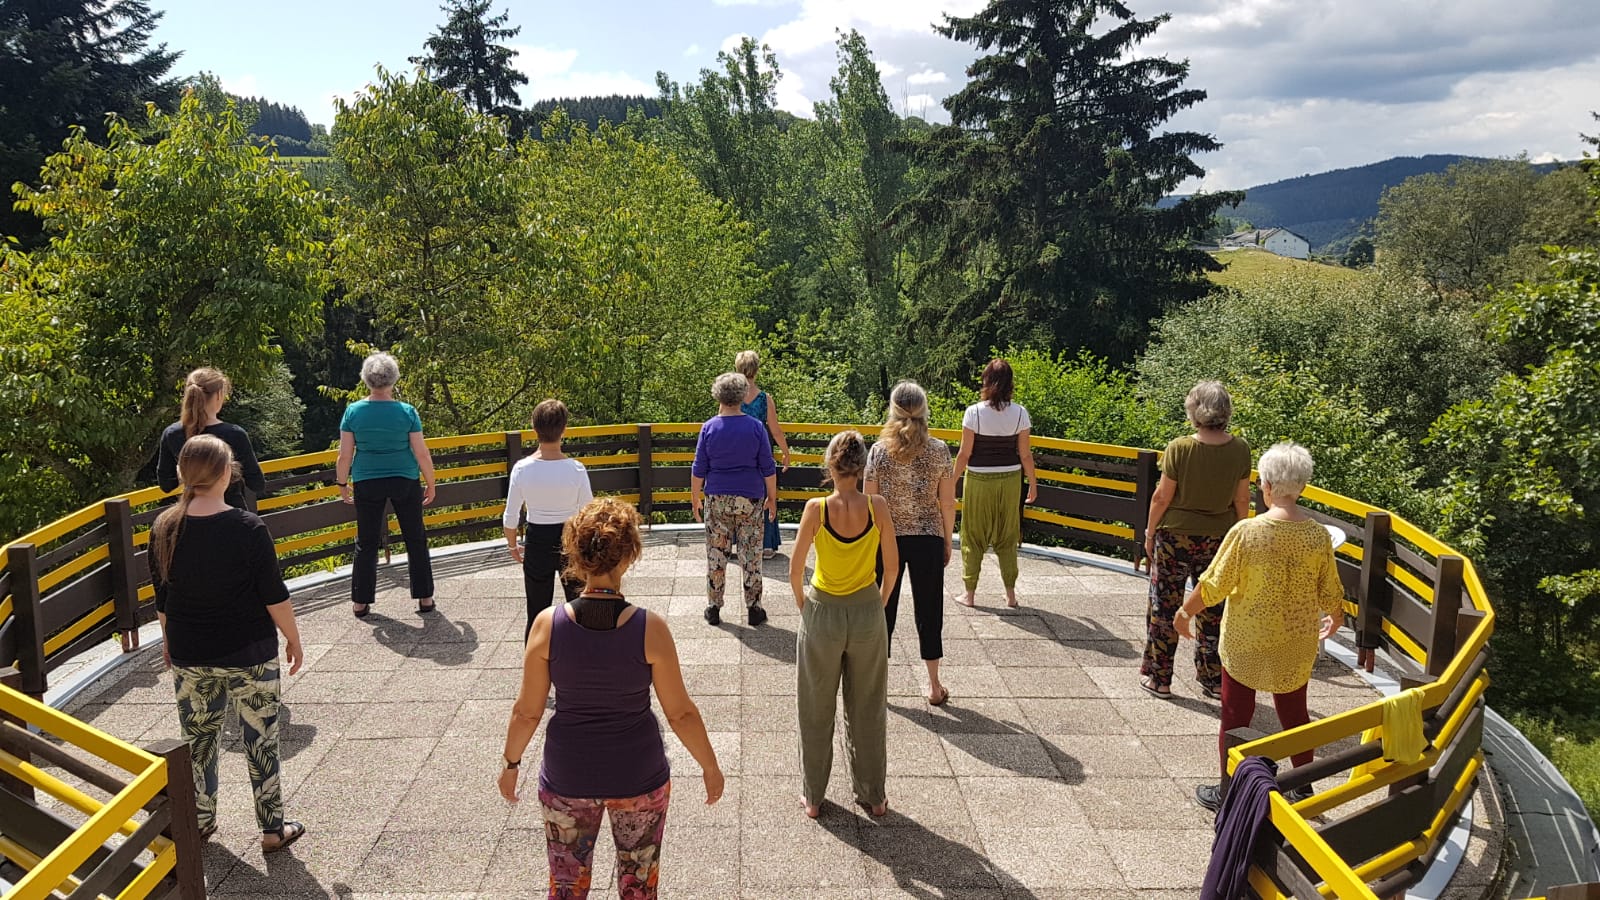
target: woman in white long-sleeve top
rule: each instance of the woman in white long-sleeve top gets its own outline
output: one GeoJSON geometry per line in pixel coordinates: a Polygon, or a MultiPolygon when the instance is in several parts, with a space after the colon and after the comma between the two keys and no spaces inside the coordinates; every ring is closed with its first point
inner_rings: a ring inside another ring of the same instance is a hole
{"type": "Polygon", "coordinates": [[[566,602],[572,602],[583,588],[583,582],[565,574],[569,561],[561,549],[564,524],[594,498],[587,472],[581,461],[564,455],[562,441],[570,411],[560,400],[547,399],[536,406],[531,423],[538,439],[538,450],[515,464],[510,474],[507,503],[503,516],[503,527],[510,555],[523,566],[527,607],[526,634],[539,612],[552,606],[554,581],[560,573],[566,602]],[[519,517],[526,520],[526,539],[524,547],[518,546],[519,517]]]}

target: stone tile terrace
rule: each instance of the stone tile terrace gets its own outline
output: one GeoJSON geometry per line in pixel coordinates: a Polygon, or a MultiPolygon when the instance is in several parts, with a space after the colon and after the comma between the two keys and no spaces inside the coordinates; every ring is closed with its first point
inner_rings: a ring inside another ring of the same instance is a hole
{"type": "MultiPolygon", "coordinates": [[[[631,600],[671,621],[690,691],[701,709],[728,780],[723,802],[705,807],[696,765],[666,731],[678,779],[663,850],[662,895],[674,898],[1052,898],[1176,900],[1197,895],[1211,844],[1211,816],[1191,801],[1193,786],[1215,775],[1217,707],[1199,695],[1184,645],[1172,702],[1148,698],[1137,685],[1145,599],[1144,579],[1085,565],[1024,556],[1019,590],[1023,609],[1005,611],[991,559],[976,610],[947,602],[943,676],[953,696],[942,710],[926,705],[911,610],[904,608],[894,640],[890,685],[890,817],[871,821],[851,805],[843,753],[837,755],[830,803],[815,823],[798,810],[793,660],[798,615],[788,595],[785,556],[766,564],[769,623],[752,631],[735,615],[717,629],[703,622],[704,550],[696,533],[653,534],[626,584],[631,600]]],[[[219,830],[207,849],[206,870],[212,896],[366,898],[543,897],[546,877],[542,824],[536,799],[509,807],[493,789],[506,722],[518,685],[524,609],[520,571],[499,549],[437,560],[439,616],[417,616],[399,567],[382,569],[380,602],[365,621],[351,617],[344,580],[300,592],[295,600],[307,656],[302,672],[284,682],[283,775],[288,813],[311,830],[292,852],[264,858],[259,850],[244,762],[235,738],[223,756],[219,830]]],[[[74,700],[69,712],[137,743],[178,735],[171,683],[152,647],[74,700]]],[[[1372,690],[1340,665],[1322,662],[1309,692],[1314,716],[1369,702],[1372,690]]],[[[596,855],[594,898],[613,897],[610,836],[604,834],[596,855]]],[[[528,755],[530,779],[536,768],[543,728],[528,755]]],[[[1262,706],[1255,726],[1276,729],[1270,710],[1262,706]]]]}

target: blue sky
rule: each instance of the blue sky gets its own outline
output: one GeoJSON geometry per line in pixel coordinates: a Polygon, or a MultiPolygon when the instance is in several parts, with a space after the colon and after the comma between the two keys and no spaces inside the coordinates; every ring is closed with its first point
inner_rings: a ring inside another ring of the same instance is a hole
{"type": "MultiPolygon", "coordinates": [[[[1600,131],[1588,113],[1600,107],[1600,22],[1584,0],[1312,0],[1161,0],[1174,16],[1142,50],[1192,61],[1191,85],[1207,90],[1211,98],[1173,123],[1216,135],[1226,147],[1199,159],[1209,176],[1188,188],[1229,189],[1407,154],[1446,153],[1571,159],[1584,148],[1578,134],[1600,131]]],[[[856,28],[864,34],[880,65],[891,100],[902,110],[942,119],[941,99],[960,86],[975,50],[936,36],[929,26],[944,12],[969,15],[983,0],[590,0],[580,3],[512,0],[500,4],[521,27],[518,64],[531,78],[522,100],[601,93],[653,93],[656,71],[687,80],[739,35],[751,34],[772,46],[784,71],[779,103],[800,115],[825,94],[834,66],[834,30],[856,28]]],[[[217,0],[151,0],[166,13],[156,38],[183,52],[179,72],[214,71],[231,90],[300,106],[314,122],[332,123],[334,95],[351,96],[369,81],[376,64],[402,70],[443,16],[434,0],[285,0],[247,4],[217,0]]],[[[1152,16],[1162,7],[1133,0],[1135,12],[1152,16]]]]}

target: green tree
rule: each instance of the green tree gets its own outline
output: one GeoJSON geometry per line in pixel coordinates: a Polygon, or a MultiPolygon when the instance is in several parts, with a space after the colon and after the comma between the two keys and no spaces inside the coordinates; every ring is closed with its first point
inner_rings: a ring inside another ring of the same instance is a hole
{"type": "Polygon", "coordinates": [[[1364,235],[1352,240],[1341,258],[1341,264],[1350,268],[1362,268],[1370,266],[1376,261],[1376,249],[1372,239],[1364,235]]]}
{"type": "Polygon", "coordinates": [[[534,260],[528,280],[547,304],[540,317],[559,336],[534,364],[542,391],[562,397],[582,419],[604,422],[682,420],[702,417],[710,408],[705,389],[752,338],[748,318],[751,301],[764,284],[752,261],[755,249],[751,227],[715,198],[667,151],[606,123],[595,133],[555,112],[545,127],[562,139],[525,143],[521,151],[529,168],[519,227],[533,236],[534,260]]]}
{"type": "Polygon", "coordinates": [[[515,119],[520,102],[516,87],[528,84],[528,77],[512,66],[517,52],[502,43],[518,36],[522,26],[507,27],[509,12],[491,15],[492,0],[448,0],[441,9],[447,16],[445,23],[424,42],[425,54],[409,58],[412,64],[422,67],[434,83],[457,94],[479,113],[493,113],[515,119]]]}
{"type": "Polygon", "coordinates": [[[528,267],[528,241],[517,219],[523,188],[522,167],[502,119],[474,111],[459,97],[424,77],[412,79],[379,69],[375,83],[351,102],[339,101],[333,135],[333,154],[345,167],[338,210],[338,273],[351,301],[371,304],[380,333],[395,338],[392,348],[403,366],[406,391],[431,426],[462,434],[498,421],[495,415],[536,389],[538,364],[549,344],[541,291],[521,280],[528,267]]]}
{"type": "Polygon", "coordinates": [[[149,133],[113,118],[107,144],[96,144],[79,128],[43,167],[41,190],[23,189],[19,207],[40,217],[52,246],[32,254],[10,253],[5,259],[6,334],[0,336],[0,401],[8,410],[0,436],[14,467],[48,472],[65,489],[56,506],[127,488],[152,456],[161,428],[177,417],[178,387],[189,368],[206,363],[225,370],[244,391],[270,382],[279,360],[276,338],[314,327],[326,278],[325,253],[319,238],[326,230],[325,203],[294,170],[279,166],[246,140],[246,129],[230,108],[214,114],[190,94],[176,114],[152,113],[149,133]]]}
{"type": "Polygon", "coordinates": [[[1511,264],[1511,250],[1521,241],[1540,177],[1525,158],[1506,160],[1469,160],[1451,165],[1444,172],[1416,175],[1385,191],[1379,201],[1379,215],[1376,221],[1377,248],[1385,264],[1426,282],[1439,297],[1460,292],[1477,299],[1485,299],[1497,285],[1504,287],[1511,264]]]}
{"type": "Polygon", "coordinates": [[[1204,230],[1222,205],[1242,199],[1238,193],[1201,194],[1165,208],[1156,205],[1186,179],[1204,175],[1191,156],[1221,147],[1212,137],[1192,132],[1159,130],[1172,116],[1204,99],[1204,91],[1184,88],[1188,63],[1137,55],[1137,48],[1169,18],[1140,19],[1118,0],[994,0],[974,17],[945,17],[940,34],[975,45],[986,54],[969,66],[969,83],[945,102],[953,123],[936,131],[922,146],[918,159],[929,170],[922,190],[896,217],[904,224],[941,242],[933,273],[959,272],[962,288],[956,296],[921,296],[920,329],[951,367],[973,365],[992,344],[1091,351],[1123,364],[1142,346],[1147,323],[1169,307],[1210,291],[1204,272],[1219,269],[1217,261],[1184,243],[1204,230]]]}
{"type": "Polygon", "coordinates": [[[166,76],[178,56],[161,43],[151,48],[150,39],[162,15],[142,0],[43,0],[27,2],[0,2],[0,235],[15,235],[31,239],[38,234],[38,219],[12,210],[9,199],[14,182],[37,185],[44,157],[59,150],[72,125],[84,126],[90,139],[104,141],[108,113],[142,122],[147,101],[169,108],[178,100],[178,84],[166,76]]]}

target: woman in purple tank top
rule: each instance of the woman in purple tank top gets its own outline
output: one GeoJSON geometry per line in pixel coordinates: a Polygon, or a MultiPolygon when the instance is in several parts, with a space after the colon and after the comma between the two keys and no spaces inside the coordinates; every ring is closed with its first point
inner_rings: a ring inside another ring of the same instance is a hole
{"type": "Polygon", "coordinates": [[[701,716],[685,687],[673,639],[665,620],[625,602],[620,578],[642,553],[637,510],[611,497],[591,502],[566,523],[562,540],[571,575],[586,582],[577,599],[539,612],[528,637],[520,690],[508,729],[498,789],[508,801],[519,801],[519,766],[543,715],[553,685],[562,698],[547,731],[538,789],[546,824],[550,900],[589,896],[593,851],[603,816],[609,811],[615,844],[618,896],[640,900],[657,898],[660,850],[672,783],[659,725],[649,705],[652,686],[671,728],[702,769],[707,804],[719,801],[725,783],[701,716]]]}

